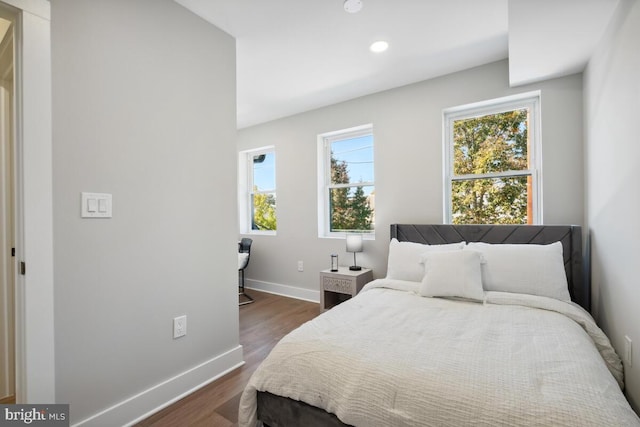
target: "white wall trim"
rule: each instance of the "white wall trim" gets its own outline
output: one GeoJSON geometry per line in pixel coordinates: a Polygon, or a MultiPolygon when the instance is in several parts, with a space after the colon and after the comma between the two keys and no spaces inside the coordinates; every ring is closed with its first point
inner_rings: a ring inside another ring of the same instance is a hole
{"type": "Polygon", "coordinates": [[[245,279],[246,289],[261,291],[269,293],[302,300],[316,303],[320,303],[320,290],[312,290],[286,285],[249,279],[245,279]]]}
{"type": "Polygon", "coordinates": [[[92,426],[119,425],[130,426],[144,419],[210,383],[244,364],[242,357],[242,346],[240,345],[231,350],[202,363],[133,396],[73,425],[74,426],[92,426]]]}

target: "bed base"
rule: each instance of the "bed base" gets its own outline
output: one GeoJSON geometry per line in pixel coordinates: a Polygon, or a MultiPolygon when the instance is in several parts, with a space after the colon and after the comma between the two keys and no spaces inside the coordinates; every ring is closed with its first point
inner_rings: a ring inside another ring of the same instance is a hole
{"type": "Polygon", "coordinates": [[[266,392],[257,392],[258,419],[261,420],[265,427],[280,427],[293,426],[318,427],[346,427],[348,425],[341,422],[336,415],[329,413],[324,410],[299,401],[279,396],[266,392]]]}

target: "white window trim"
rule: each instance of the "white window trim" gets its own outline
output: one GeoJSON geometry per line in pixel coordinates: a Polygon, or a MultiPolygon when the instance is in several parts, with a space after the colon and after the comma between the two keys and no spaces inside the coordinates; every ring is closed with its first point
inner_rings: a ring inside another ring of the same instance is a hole
{"type": "MultiPolygon", "coordinates": [[[[330,217],[329,212],[330,206],[329,189],[334,188],[343,188],[363,186],[375,186],[375,182],[361,182],[350,184],[331,184],[331,143],[335,141],[373,134],[373,126],[371,123],[341,130],[329,132],[318,135],[317,141],[318,177],[318,238],[337,238],[342,239],[346,238],[346,232],[334,232],[330,231],[330,217]]],[[[365,240],[375,240],[375,223],[374,229],[367,233],[362,233],[365,240]]]]}
{"type": "Polygon", "coordinates": [[[457,180],[500,177],[527,176],[532,176],[532,202],[533,224],[543,224],[542,186],[541,115],[540,103],[541,97],[541,91],[534,91],[455,107],[443,110],[443,182],[444,186],[443,197],[443,222],[447,224],[452,223],[452,210],[451,201],[452,181],[457,180]],[[510,111],[524,108],[528,108],[530,112],[529,123],[530,134],[529,145],[530,169],[519,171],[510,171],[497,173],[466,175],[454,176],[453,171],[454,148],[453,143],[453,123],[457,120],[470,118],[510,111]]]}
{"type": "MultiPolygon", "coordinates": [[[[253,157],[258,155],[271,153],[275,154],[275,146],[267,146],[239,152],[238,177],[238,205],[240,234],[265,235],[271,235],[275,236],[278,230],[253,230],[251,222],[252,218],[252,212],[251,212],[253,192],[252,186],[253,180],[253,157]]],[[[273,193],[277,193],[277,175],[276,178],[276,188],[272,189],[258,191],[256,194],[273,193]]],[[[278,162],[275,158],[274,165],[278,162]]],[[[276,219],[277,217],[277,207],[276,209],[276,219]]]]}

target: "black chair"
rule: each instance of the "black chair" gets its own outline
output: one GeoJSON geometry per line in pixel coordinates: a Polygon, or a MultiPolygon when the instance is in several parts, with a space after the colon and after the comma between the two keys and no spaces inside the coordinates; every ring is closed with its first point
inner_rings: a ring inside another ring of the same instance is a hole
{"type": "Polygon", "coordinates": [[[252,241],[252,239],[248,238],[242,238],[239,244],[238,264],[238,268],[240,276],[239,289],[239,296],[248,299],[245,301],[239,302],[239,305],[243,305],[248,304],[254,302],[253,298],[245,292],[245,281],[244,272],[249,263],[252,241]]]}

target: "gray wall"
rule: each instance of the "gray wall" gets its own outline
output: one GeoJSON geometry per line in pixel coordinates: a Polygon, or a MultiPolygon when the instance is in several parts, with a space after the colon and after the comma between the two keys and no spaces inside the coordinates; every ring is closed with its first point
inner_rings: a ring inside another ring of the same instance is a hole
{"type": "Polygon", "coordinates": [[[108,414],[93,421],[93,424],[120,425],[202,382],[196,374],[209,366],[208,378],[241,361],[241,348],[238,348],[236,174],[235,40],[170,0],[52,0],[56,401],[71,404],[72,424],[109,408],[108,414]],[[113,193],[113,219],[80,219],[80,193],[83,191],[113,193]],[[172,318],[186,314],[188,317],[187,337],[172,340],[172,318]],[[232,349],[240,355],[216,366],[215,361],[232,349]],[[166,384],[159,384],[192,368],[198,369],[166,384]],[[148,392],[128,402],[123,401],[141,392],[148,392]]]}
{"type": "Polygon", "coordinates": [[[269,145],[275,145],[277,161],[277,208],[278,230],[276,236],[254,236],[255,242],[247,275],[252,286],[309,298],[318,298],[318,271],[329,267],[329,254],[337,252],[342,265],[351,265],[352,255],[345,252],[344,239],[318,239],[317,220],[317,170],[316,147],[318,134],[373,122],[375,142],[376,206],[376,241],[365,241],[365,252],[358,255],[358,264],[373,268],[375,277],[385,276],[390,223],[406,222],[441,223],[443,219],[442,146],[442,110],[446,108],[534,90],[542,90],[543,215],[545,224],[583,224],[583,214],[582,75],[576,75],[511,89],[508,84],[508,64],[506,60],[369,96],[241,130],[238,135],[238,150],[244,150],[269,145]],[[305,272],[297,272],[297,260],[304,260],[305,272]]]}
{"type": "Polygon", "coordinates": [[[624,355],[624,335],[632,338],[634,347],[632,367],[625,363],[626,394],[635,410],[640,412],[640,286],[638,271],[638,263],[640,252],[640,225],[637,220],[640,209],[640,191],[638,187],[638,160],[640,156],[640,147],[638,135],[638,113],[640,109],[640,50],[637,45],[640,38],[640,2],[622,0],[606,35],[585,71],[586,176],[587,185],[586,202],[587,220],[591,235],[593,312],[620,355],[624,355]]]}

